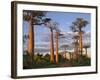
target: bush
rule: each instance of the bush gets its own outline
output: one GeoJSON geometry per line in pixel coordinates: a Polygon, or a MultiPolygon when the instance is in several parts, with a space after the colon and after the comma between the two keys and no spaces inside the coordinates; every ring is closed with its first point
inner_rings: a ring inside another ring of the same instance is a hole
{"type": "Polygon", "coordinates": [[[72,66],[90,66],[91,64],[91,59],[86,57],[87,56],[80,56],[80,54],[78,60],[72,60],[72,66]]]}
{"type": "Polygon", "coordinates": [[[43,58],[45,61],[50,62],[50,55],[48,54],[46,54],[43,58]]]}

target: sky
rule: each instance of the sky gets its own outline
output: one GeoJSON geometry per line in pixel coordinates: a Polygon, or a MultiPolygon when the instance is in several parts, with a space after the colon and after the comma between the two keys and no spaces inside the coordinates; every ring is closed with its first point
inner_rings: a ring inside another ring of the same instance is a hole
{"type": "MultiPolygon", "coordinates": [[[[59,12],[49,11],[47,12],[45,17],[51,18],[53,22],[56,22],[60,25],[56,26],[62,31],[60,32],[67,34],[63,36],[67,38],[63,38],[59,39],[59,44],[58,42],[59,47],[59,51],[61,48],[60,46],[64,44],[66,44],[70,45],[72,42],[73,41],[71,36],[74,34],[70,35],[68,34],[73,32],[71,31],[70,26],[73,24],[71,23],[77,19],[75,18],[82,18],[88,21],[89,23],[83,30],[87,33],[85,34],[90,34],[91,32],[91,14],[89,13],[83,13],[67,12],[59,12]]],[[[49,50],[49,43],[50,43],[49,41],[50,29],[43,25],[37,26],[35,24],[34,28],[35,38],[35,52],[38,53],[47,53],[49,50]]],[[[28,25],[29,25],[27,21],[23,21],[23,33],[26,34],[28,33],[28,25]]],[[[84,43],[87,42],[88,39],[90,43],[90,36],[88,37],[87,38],[84,34],[83,38],[84,36],[83,41],[84,43]]],[[[55,44],[55,32],[53,37],[54,41],[54,46],[55,44]]],[[[26,40],[25,47],[23,48],[27,49],[27,42],[26,40]]]]}

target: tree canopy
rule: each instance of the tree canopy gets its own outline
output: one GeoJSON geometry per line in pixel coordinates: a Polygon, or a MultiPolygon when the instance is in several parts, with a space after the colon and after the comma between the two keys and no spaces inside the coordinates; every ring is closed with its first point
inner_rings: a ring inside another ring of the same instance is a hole
{"type": "Polygon", "coordinates": [[[33,25],[39,25],[43,24],[43,19],[45,16],[47,12],[43,11],[36,11],[28,10],[24,10],[23,13],[23,20],[28,21],[31,19],[33,20],[33,25]]]}
{"type": "Polygon", "coordinates": [[[77,19],[73,22],[72,23],[71,30],[74,32],[80,32],[81,31],[82,33],[82,29],[84,26],[85,28],[88,23],[89,25],[89,22],[88,21],[83,19],[84,18],[75,18],[77,19]]]}

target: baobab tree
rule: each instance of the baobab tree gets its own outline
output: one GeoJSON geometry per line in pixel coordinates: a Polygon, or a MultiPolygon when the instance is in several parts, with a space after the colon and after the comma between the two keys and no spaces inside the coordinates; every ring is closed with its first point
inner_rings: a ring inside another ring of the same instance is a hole
{"type": "Polygon", "coordinates": [[[53,37],[53,29],[51,24],[50,23],[51,19],[50,18],[46,18],[44,21],[45,26],[47,26],[50,30],[50,62],[53,63],[54,63],[54,50],[53,37]]]}
{"type": "Polygon", "coordinates": [[[29,29],[28,34],[28,48],[27,46],[28,50],[28,54],[30,57],[30,64],[32,65],[34,62],[34,25],[39,25],[43,24],[43,20],[42,22],[44,15],[45,17],[46,12],[40,11],[24,10],[23,13],[23,20],[28,22],[29,23],[29,27],[28,31],[29,29]]]}
{"type": "Polygon", "coordinates": [[[59,35],[57,31],[56,33],[56,62],[58,65],[58,35],[59,35]]]}
{"type": "Polygon", "coordinates": [[[50,62],[53,63],[55,62],[54,53],[54,47],[53,34],[53,30],[57,31],[56,32],[56,63],[58,63],[58,36],[60,32],[59,28],[58,27],[58,23],[54,22],[49,18],[45,18],[47,19],[44,19],[44,23],[46,27],[48,27],[50,30],[50,62]]]}
{"type": "Polygon", "coordinates": [[[56,64],[58,64],[58,58],[59,60],[58,53],[58,39],[61,35],[61,32],[60,34],[61,30],[57,27],[59,26],[58,23],[54,22],[54,24],[55,36],[56,48],[56,64]]]}
{"type": "Polygon", "coordinates": [[[80,52],[82,56],[83,47],[82,40],[82,35],[84,31],[83,30],[84,26],[85,28],[89,22],[86,20],[82,18],[75,18],[77,19],[73,22],[72,23],[71,30],[74,32],[78,32],[79,36],[79,42],[80,52]]]}

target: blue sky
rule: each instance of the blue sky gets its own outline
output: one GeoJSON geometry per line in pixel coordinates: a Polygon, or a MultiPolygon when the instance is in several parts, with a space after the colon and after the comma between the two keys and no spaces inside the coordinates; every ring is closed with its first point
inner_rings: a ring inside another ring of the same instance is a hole
{"type": "MultiPolygon", "coordinates": [[[[88,21],[90,22],[91,18],[89,13],[82,13],[68,12],[67,13],[61,12],[57,13],[59,12],[50,12],[46,15],[49,17],[52,17],[53,20],[59,23],[62,30],[66,32],[66,31],[70,31],[70,28],[69,27],[74,20],[75,22],[75,19],[79,17],[79,18],[83,18],[88,21]]],[[[89,26],[88,24],[86,28],[84,29],[89,30],[90,30],[90,23],[89,26]]]]}
{"type": "MultiPolygon", "coordinates": [[[[72,23],[72,22],[76,20],[76,18],[82,18],[88,21],[89,23],[83,30],[87,32],[91,32],[91,14],[89,13],[82,13],[68,12],[59,12],[49,11],[48,13],[47,11],[46,17],[50,18],[55,22],[59,23],[59,24],[58,28],[63,32],[67,33],[68,32],[72,32],[70,29],[70,27],[72,23]]],[[[35,36],[35,47],[38,52],[39,50],[37,49],[48,49],[45,51],[49,50],[49,34],[50,30],[46,27],[43,25],[39,26],[34,26],[35,36]]],[[[28,32],[28,22],[24,21],[23,24],[23,30],[24,34],[27,34],[28,32]]],[[[72,42],[67,40],[63,41],[59,41],[59,45],[63,44],[67,43],[65,44],[72,42]]]]}

